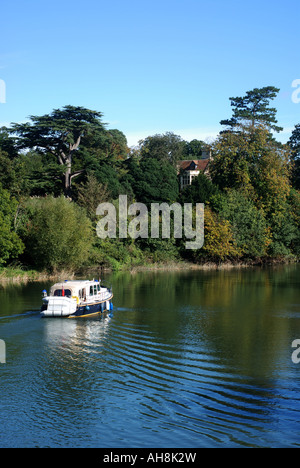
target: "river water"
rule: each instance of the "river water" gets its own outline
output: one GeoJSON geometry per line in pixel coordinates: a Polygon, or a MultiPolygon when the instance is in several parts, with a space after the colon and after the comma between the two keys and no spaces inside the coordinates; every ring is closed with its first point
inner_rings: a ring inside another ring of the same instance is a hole
{"type": "Polygon", "coordinates": [[[5,346],[5,363],[0,363],[0,447],[119,447],[123,448],[246,447],[300,447],[300,365],[292,361],[292,342],[300,337],[300,265],[261,269],[242,269],[223,271],[185,271],[173,272],[117,273],[107,276],[114,288],[114,314],[110,317],[91,319],[42,319],[39,315],[42,288],[49,289],[49,283],[33,283],[0,287],[0,338],[5,346]]]}

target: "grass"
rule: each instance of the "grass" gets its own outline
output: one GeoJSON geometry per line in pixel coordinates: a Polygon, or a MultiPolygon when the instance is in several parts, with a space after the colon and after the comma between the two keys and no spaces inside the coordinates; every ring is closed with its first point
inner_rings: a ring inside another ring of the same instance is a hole
{"type": "Polygon", "coordinates": [[[63,277],[72,278],[74,275],[74,273],[64,271],[57,273],[50,274],[49,272],[43,271],[32,270],[32,269],[28,270],[23,268],[19,266],[10,266],[8,267],[0,267],[0,283],[17,282],[43,281],[48,280],[55,279],[63,277]]]}

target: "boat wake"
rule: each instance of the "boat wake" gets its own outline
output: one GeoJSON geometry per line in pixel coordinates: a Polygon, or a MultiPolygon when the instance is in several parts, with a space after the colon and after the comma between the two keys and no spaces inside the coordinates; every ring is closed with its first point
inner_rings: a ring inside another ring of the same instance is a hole
{"type": "Polygon", "coordinates": [[[21,318],[29,316],[35,316],[40,317],[40,309],[37,310],[27,311],[26,311],[22,313],[18,314],[14,314],[7,316],[0,316],[0,322],[1,320],[14,319],[21,318]]]}

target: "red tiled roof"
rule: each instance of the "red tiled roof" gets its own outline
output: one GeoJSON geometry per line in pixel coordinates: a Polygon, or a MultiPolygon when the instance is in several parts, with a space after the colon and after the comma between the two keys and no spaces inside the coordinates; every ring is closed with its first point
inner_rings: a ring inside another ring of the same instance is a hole
{"type": "Polygon", "coordinates": [[[190,167],[192,163],[195,163],[196,167],[195,166],[195,170],[200,170],[205,171],[209,162],[209,159],[202,159],[200,160],[187,160],[179,161],[178,165],[178,169],[185,170],[191,170],[190,167]]]}

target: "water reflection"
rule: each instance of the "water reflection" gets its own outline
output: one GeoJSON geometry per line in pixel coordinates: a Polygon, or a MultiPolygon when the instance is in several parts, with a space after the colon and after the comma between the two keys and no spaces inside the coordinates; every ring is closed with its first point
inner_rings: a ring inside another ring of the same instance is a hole
{"type": "Polygon", "coordinates": [[[62,348],[67,348],[69,352],[89,352],[90,348],[103,346],[105,337],[107,335],[111,317],[107,316],[94,319],[50,319],[46,318],[42,320],[45,322],[43,329],[44,331],[44,340],[46,344],[52,352],[57,352],[62,348]]]}
{"type": "Polygon", "coordinates": [[[279,267],[275,269],[257,269],[224,271],[160,273],[140,274],[133,278],[129,275],[120,277],[119,289],[117,295],[118,301],[137,311],[131,320],[143,321],[147,310],[151,310],[151,327],[163,338],[171,338],[181,334],[186,337],[186,342],[205,340],[208,348],[213,349],[216,354],[247,375],[260,376],[273,375],[280,367],[281,359],[285,366],[289,364],[290,346],[293,338],[300,337],[300,324],[298,318],[300,309],[298,265],[279,267]]]}
{"type": "Polygon", "coordinates": [[[113,318],[81,319],[41,319],[36,315],[27,313],[40,305],[40,293],[44,284],[18,290],[17,307],[12,309],[13,289],[0,290],[1,316],[6,319],[0,320],[0,337],[7,341],[8,365],[1,369],[0,389],[2,394],[0,409],[5,444],[12,447],[18,439],[23,446],[142,447],[263,446],[300,446],[300,368],[291,362],[291,342],[300,336],[299,265],[278,268],[219,271],[150,272],[133,275],[126,273],[111,274],[110,281],[114,286],[115,310],[113,318]]]}

